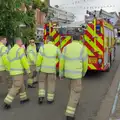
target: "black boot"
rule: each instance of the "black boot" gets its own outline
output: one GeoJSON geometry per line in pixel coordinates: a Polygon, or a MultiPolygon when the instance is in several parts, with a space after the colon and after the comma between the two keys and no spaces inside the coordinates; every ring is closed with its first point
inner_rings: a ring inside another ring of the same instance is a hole
{"type": "Polygon", "coordinates": [[[24,99],[26,100],[22,100],[21,99],[20,104],[22,104],[26,103],[30,101],[30,99],[24,99]]]}
{"type": "Polygon", "coordinates": [[[70,116],[66,116],[66,120],[75,120],[75,118],[70,116]]]}
{"type": "Polygon", "coordinates": [[[38,97],[38,103],[41,104],[43,103],[44,99],[44,97],[40,97],[39,99],[38,97]]]}
{"type": "Polygon", "coordinates": [[[48,105],[49,104],[51,104],[55,101],[53,100],[54,101],[49,101],[47,100],[48,105]]]}
{"type": "Polygon", "coordinates": [[[9,105],[5,103],[4,102],[3,108],[6,109],[10,109],[11,107],[11,105],[9,105]]]}
{"type": "Polygon", "coordinates": [[[35,88],[35,86],[33,85],[28,85],[28,88],[35,88]]]}
{"type": "Polygon", "coordinates": [[[38,84],[38,81],[32,83],[35,84],[33,85],[38,84]]]}

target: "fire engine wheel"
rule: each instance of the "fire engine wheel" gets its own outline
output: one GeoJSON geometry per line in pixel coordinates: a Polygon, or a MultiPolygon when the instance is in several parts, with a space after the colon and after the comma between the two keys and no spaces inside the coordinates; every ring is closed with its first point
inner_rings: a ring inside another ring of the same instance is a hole
{"type": "Polygon", "coordinates": [[[109,58],[109,66],[107,70],[105,71],[108,72],[109,72],[111,68],[112,61],[111,60],[111,55],[109,58]]]}

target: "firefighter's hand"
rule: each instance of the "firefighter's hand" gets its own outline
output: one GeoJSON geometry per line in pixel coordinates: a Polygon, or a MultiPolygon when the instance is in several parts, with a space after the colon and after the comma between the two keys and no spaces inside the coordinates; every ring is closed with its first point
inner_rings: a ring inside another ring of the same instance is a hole
{"type": "Polygon", "coordinates": [[[34,71],[32,77],[32,78],[36,77],[37,73],[37,71],[34,71]]]}

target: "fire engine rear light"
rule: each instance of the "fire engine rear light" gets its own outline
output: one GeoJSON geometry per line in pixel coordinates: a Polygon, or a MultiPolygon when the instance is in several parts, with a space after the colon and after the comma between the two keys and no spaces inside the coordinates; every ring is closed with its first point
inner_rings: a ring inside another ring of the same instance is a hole
{"type": "Polygon", "coordinates": [[[102,64],[102,59],[100,57],[98,60],[98,64],[102,64]]]}

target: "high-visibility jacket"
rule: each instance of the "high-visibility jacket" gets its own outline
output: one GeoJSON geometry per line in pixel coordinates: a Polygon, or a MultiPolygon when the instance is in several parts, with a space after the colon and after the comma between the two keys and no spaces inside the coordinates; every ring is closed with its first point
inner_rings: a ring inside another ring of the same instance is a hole
{"type": "Polygon", "coordinates": [[[8,51],[7,47],[2,43],[0,41],[0,71],[4,71],[5,70],[9,71],[9,65],[8,54],[7,56],[8,51]]]}
{"type": "Polygon", "coordinates": [[[27,58],[30,66],[31,65],[35,65],[37,56],[36,46],[32,46],[30,44],[27,48],[27,58]]]}
{"type": "Polygon", "coordinates": [[[23,49],[16,44],[11,48],[11,49],[8,54],[8,58],[10,62],[10,75],[14,75],[12,76],[16,75],[23,74],[25,69],[27,73],[30,73],[30,68],[26,57],[23,49]]]}
{"type": "Polygon", "coordinates": [[[85,74],[87,70],[88,66],[88,57],[87,50],[83,44],[79,44],[81,43],[78,41],[74,41],[68,45],[65,47],[64,47],[60,60],[60,66],[59,68],[60,76],[63,76],[67,78],[74,79],[78,79],[82,78],[85,74]]]}
{"type": "Polygon", "coordinates": [[[48,42],[48,43],[40,47],[39,52],[37,57],[36,66],[37,71],[40,71],[46,73],[56,73],[56,64],[57,60],[56,62],[57,57],[60,58],[61,53],[58,47],[55,46],[52,42],[48,42]]]}

